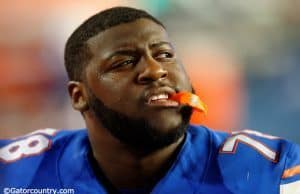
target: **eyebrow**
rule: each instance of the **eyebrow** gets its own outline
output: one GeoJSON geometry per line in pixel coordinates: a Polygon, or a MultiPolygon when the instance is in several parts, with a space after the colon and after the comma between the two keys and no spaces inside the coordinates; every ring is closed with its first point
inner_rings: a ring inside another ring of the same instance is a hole
{"type": "Polygon", "coordinates": [[[150,44],[150,48],[161,47],[159,46],[167,45],[171,47],[172,48],[173,48],[172,44],[170,42],[164,41],[160,41],[162,42],[158,42],[150,44]]]}
{"type": "MultiPolygon", "coordinates": [[[[110,59],[114,57],[114,56],[121,55],[133,55],[134,51],[135,53],[137,49],[132,47],[131,47],[130,43],[129,45],[119,47],[116,51],[110,54],[107,58],[108,59],[110,59]]],[[[172,44],[169,42],[165,41],[162,41],[158,42],[152,43],[148,46],[151,48],[156,48],[164,45],[168,45],[169,47],[173,48],[172,44]]]]}
{"type": "Polygon", "coordinates": [[[135,53],[136,49],[132,49],[128,48],[124,49],[126,48],[122,48],[122,49],[116,51],[110,54],[106,59],[110,59],[114,57],[114,56],[125,55],[123,56],[133,55],[135,53]]]}

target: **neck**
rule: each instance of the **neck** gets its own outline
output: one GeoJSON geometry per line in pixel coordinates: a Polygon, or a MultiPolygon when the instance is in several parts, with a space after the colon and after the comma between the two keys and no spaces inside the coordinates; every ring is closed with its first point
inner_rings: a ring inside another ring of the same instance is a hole
{"type": "Polygon", "coordinates": [[[115,138],[104,128],[95,128],[92,126],[88,126],[89,130],[89,136],[93,152],[92,153],[98,166],[112,185],[116,188],[139,188],[152,186],[167,172],[174,160],[183,142],[184,137],[182,137],[177,141],[165,147],[152,152],[144,152],[142,151],[123,144],[115,138]]]}

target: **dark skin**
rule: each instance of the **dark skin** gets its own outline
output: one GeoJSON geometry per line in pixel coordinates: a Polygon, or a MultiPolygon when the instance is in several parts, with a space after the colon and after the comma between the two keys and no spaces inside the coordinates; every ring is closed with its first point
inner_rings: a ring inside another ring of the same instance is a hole
{"type": "Polygon", "coordinates": [[[174,129],[182,122],[182,118],[179,112],[180,106],[169,100],[149,103],[149,98],[154,95],[165,93],[171,94],[177,91],[192,91],[191,85],[182,65],[177,58],[174,49],[164,28],[148,19],[139,19],[133,22],[121,24],[101,32],[87,41],[88,46],[93,56],[86,67],[85,78],[83,82],[70,81],[68,87],[69,93],[71,97],[73,107],[82,113],[85,120],[94,157],[108,179],[117,188],[138,188],[155,184],[167,170],[173,162],[177,152],[183,142],[184,136],[172,143],[162,148],[156,150],[148,151],[125,144],[111,134],[103,125],[95,115],[89,106],[89,99],[88,88],[108,107],[116,111],[124,114],[131,118],[141,118],[145,119],[155,128],[159,130],[162,134],[174,129]]]}

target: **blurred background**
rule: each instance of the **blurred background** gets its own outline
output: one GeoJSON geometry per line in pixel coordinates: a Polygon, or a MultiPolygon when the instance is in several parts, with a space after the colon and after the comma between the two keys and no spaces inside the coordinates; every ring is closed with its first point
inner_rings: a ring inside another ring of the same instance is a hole
{"type": "Polygon", "coordinates": [[[0,138],[6,138],[26,133],[41,128],[81,128],[85,126],[80,114],[71,108],[66,88],[67,78],[63,63],[63,54],[65,41],[75,28],[90,16],[103,9],[118,5],[124,5],[146,9],[165,23],[179,55],[189,74],[198,94],[208,106],[208,113],[206,117],[197,114],[193,114],[193,123],[201,123],[217,130],[238,130],[248,128],[257,130],[290,139],[295,142],[300,143],[300,75],[300,1],[292,0],[254,0],[250,1],[236,0],[221,0],[217,1],[207,0],[196,1],[192,0],[122,0],[106,1],[92,0],[84,1],[62,0],[45,1],[31,0],[22,1],[14,0],[7,1],[1,0],[0,15],[0,138]]]}

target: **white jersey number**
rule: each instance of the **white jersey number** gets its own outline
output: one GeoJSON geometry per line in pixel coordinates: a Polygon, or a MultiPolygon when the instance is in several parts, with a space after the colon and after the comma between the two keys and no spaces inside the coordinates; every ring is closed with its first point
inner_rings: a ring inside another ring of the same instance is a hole
{"type": "Polygon", "coordinates": [[[242,143],[248,145],[252,148],[256,150],[266,158],[272,161],[273,162],[277,162],[278,158],[278,154],[273,150],[262,143],[254,139],[247,135],[255,135],[261,137],[263,137],[269,139],[278,139],[278,137],[268,135],[258,132],[249,130],[245,130],[243,131],[237,132],[233,132],[231,136],[225,140],[224,144],[223,145],[220,150],[221,153],[229,153],[233,154],[235,153],[239,143],[242,143]]]}
{"type": "Polygon", "coordinates": [[[57,130],[53,129],[45,129],[43,130],[39,130],[29,134],[25,136],[21,139],[9,144],[5,146],[0,149],[0,161],[9,162],[13,162],[18,160],[22,158],[34,155],[37,155],[47,150],[51,147],[51,140],[46,136],[53,136],[57,130]]]}

